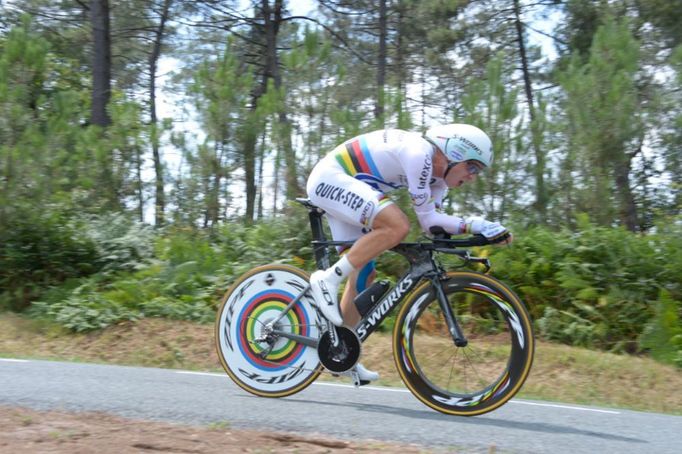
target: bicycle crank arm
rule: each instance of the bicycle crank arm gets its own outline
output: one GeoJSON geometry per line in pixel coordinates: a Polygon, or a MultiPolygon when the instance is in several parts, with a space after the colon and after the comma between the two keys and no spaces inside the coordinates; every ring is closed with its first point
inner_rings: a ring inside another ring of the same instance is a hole
{"type": "Polygon", "coordinates": [[[318,345],[318,339],[299,335],[283,331],[277,330],[273,330],[272,334],[286,338],[302,344],[306,346],[311,347],[317,349],[318,345]]]}

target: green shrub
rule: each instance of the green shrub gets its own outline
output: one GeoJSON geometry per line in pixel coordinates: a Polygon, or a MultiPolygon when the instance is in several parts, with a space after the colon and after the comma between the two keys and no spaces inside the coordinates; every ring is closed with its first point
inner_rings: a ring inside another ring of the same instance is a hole
{"type": "Polygon", "coordinates": [[[595,324],[589,320],[581,317],[570,311],[561,311],[552,307],[546,307],[543,316],[537,320],[537,326],[542,337],[546,339],[577,346],[590,347],[594,345],[595,341],[595,324]]]}
{"type": "Polygon", "coordinates": [[[0,301],[4,301],[3,305],[11,309],[20,310],[27,308],[33,299],[42,298],[44,292],[69,280],[87,277],[97,273],[107,274],[125,270],[134,270],[148,265],[147,261],[153,256],[153,233],[151,229],[120,214],[93,215],[85,217],[76,217],[57,206],[48,206],[41,210],[31,209],[15,213],[7,225],[0,230],[0,301]]]}
{"type": "Polygon", "coordinates": [[[176,300],[161,296],[144,303],[141,306],[141,312],[146,317],[157,317],[181,320],[187,320],[202,323],[208,323],[213,322],[215,315],[215,309],[201,301],[193,300],[186,301],[176,300]]]}
{"type": "Polygon", "coordinates": [[[4,306],[14,310],[22,310],[29,306],[30,302],[50,286],[57,285],[69,279],[87,276],[98,271],[97,261],[98,257],[97,246],[93,240],[84,235],[80,224],[53,207],[46,207],[40,210],[15,211],[8,224],[0,228],[0,293],[3,294],[4,306]]]}
{"type": "Polygon", "coordinates": [[[668,291],[662,290],[657,301],[655,315],[647,324],[644,331],[639,339],[640,344],[642,348],[649,350],[653,358],[665,363],[673,364],[682,367],[682,327],[679,314],[682,302],[673,300],[668,291]]]}
{"type": "Polygon", "coordinates": [[[555,232],[540,227],[517,234],[515,244],[510,248],[491,248],[495,275],[512,286],[528,305],[542,335],[548,338],[571,344],[617,351],[635,352],[641,349],[638,339],[655,313],[659,290],[668,289],[679,301],[682,282],[681,242],[682,226],[673,222],[666,223],[666,229],[647,235],[632,234],[623,229],[598,227],[581,218],[578,232],[561,231],[555,232]]]}
{"type": "Polygon", "coordinates": [[[91,283],[87,283],[73,290],[70,296],[62,300],[50,303],[44,302],[35,302],[32,311],[33,315],[47,318],[75,332],[83,332],[101,329],[125,320],[134,320],[140,318],[139,312],[128,308],[106,299],[92,287],[91,283]]]}
{"type": "Polygon", "coordinates": [[[82,234],[95,245],[97,253],[97,266],[103,272],[140,269],[148,264],[145,262],[153,257],[154,251],[154,232],[150,227],[136,221],[132,221],[129,217],[119,213],[112,213],[103,215],[84,217],[81,222],[82,234]]]}

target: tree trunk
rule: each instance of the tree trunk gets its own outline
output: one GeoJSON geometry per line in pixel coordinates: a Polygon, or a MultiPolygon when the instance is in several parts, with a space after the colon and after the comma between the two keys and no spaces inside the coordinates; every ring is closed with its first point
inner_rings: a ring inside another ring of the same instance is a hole
{"type": "Polygon", "coordinates": [[[377,100],[375,106],[375,118],[382,128],[384,124],[385,100],[385,85],[387,61],[387,4],[386,0],[380,0],[379,7],[379,44],[377,66],[377,100]]]}
{"type": "Polygon", "coordinates": [[[245,222],[248,226],[254,222],[255,205],[257,191],[255,178],[256,174],[256,151],[258,134],[257,127],[256,112],[258,101],[264,92],[261,85],[254,90],[252,97],[251,108],[247,118],[248,118],[247,124],[244,131],[243,152],[246,192],[246,201],[245,222]]]}
{"type": "Polygon", "coordinates": [[[261,136],[261,145],[258,154],[258,198],[257,215],[257,219],[260,220],[263,218],[263,196],[264,174],[265,146],[266,148],[266,135],[264,130],[261,136]]]}
{"type": "Polygon", "coordinates": [[[542,224],[546,223],[547,215],[547,207],[548,199],[544,180],[545,164],[545,157],[541,147],[541,141],[538,118],[536,114],[532,88],[523,32],[523,28],[520,16],[521,15],[519,0],[514,0],[513,3],[518,43],[524,82],[525,94],[529,108],[532,144],[536,159],[534,172],[536,187],[536,197],[535,208],[537,213],[538,221],[542,224]]]}
{"type": "MultiPolygon", "coordinates": [[[[111,97],[111,71],[112,61],[111,57],[110,16],[108,0],[90,0],[90,15],[93,43],[91,113],[90,124],[104,128],[108,127],[112,123],[107,110],[111,97]]],[[[115,181],[114,170],[114,160],[110,150],[106,149],[97,157],[101,172],[98,190],[103,200],[103,209],[116,210],[120,209],[120,189],[119,182],[115,181]]],[[[104,135],[100,135],[100,139],[104,139],[104,135]]]]}
{"type": "Polygon", "coordinates": [[[211,192],[209,210],[210,227],[214,227],[219,220],[220,210],[220,199],[222,179],[222,164],[223,145],[220,146],[221,151],[219,155],[214,158],[212,164],[212,175],[211,192]]]}
{"type": "Polygon", "coordinates": [[[209,227],[214,227],[220,219],[220,198],[222,182],[225,172],[222,164],[224,159],[225,149],[224,144],[220,141],[216,141],[212,156],[207,164],[208,169],[204,178],[205,197],[206,203],[204,221],[204,228],[209,227]]]}
{"type": "Polygon", "coordinates": [[[91,124],[97,125],[105,127],[112,123],[107,112],[107,108],[111,95],[111,46],[110,31],[109,4],[108,0],[91,0],[90,5],[90,16],[92,28],[94,49],[93,62],[93,81],[91,115],[91,124]]]}
{"type": "Polygon", "coordinates": [[[7,209],[9,205],[7,202],[7,198],[11,197],[10,193],[12,185],[14,184],[13,165],[13,157],[12,142],[10,142],[10,146],[7,147],[6,158],[4,173],[2,176],[4,180],[4,193],[0,195],[0,229],[4,229],[7,217],[7,209]]]}
{"type": "Polygon", "coordinates": [[[618,196],[620,200],[620,216],[623,224],[630,232],[636,232],[639,226],[638,219],[637,208],[631,188],[630,181],[631,160],[628,156],[614,163],[614,170],[616,187],[618,192],[618,196]]]}
{"type": "Polygon", "coordinates": [[[201,176],[201,180],[202,192],[204,196],[204,208],[203,206],[204,213],[203,228],[207,228],[209,226],[210,216],[210,193],[211,195],[210,186],[210,172],[202,172],[201,176]]]}
{"type": "Polygon", "coordinates": [[[273,215],[276,216],[277,214],[277,206],[279,195],[279,191],[280,179],[279,179],[281,164],[281,151],[278,149],[275,156],[274,171],[274,176],[275,176],[274,180],[273,211],[273,215]]]}
{"type": "Polygon", "coordinates": [[[275,89],[281,94],[278,104],[278,133],[280,140],[280,144],[283,148],[286,170],[286,198],[292,200],[301,194],[301,189],[298,183],[298,165],[291,141],[291,125],[287,115],[285,97],[281,91],[282,87],[282,80],[279,65],[277,50],[277,38],[282,19],[283,0],[275,0],[274,10],[270,9],[269,0],[262,0],[262,4],[265,28],[266,42],[266,69],[265,74],[273,79],[275,89]]]}
{"type": "Polygon", "coordinates": [[[144,191],[142,177],[142,152],[139,146],[135,146],[134,148],[136,164],[136,173],[137,181],[136,190],[138,201],[138,209],[137,207],[139,221],[142,223],[144,222],[144,191]]]}
{"type": "Polygon", "coordinates": [[[155,31],[152,52],[149,58],[149,75],[150,79],[149,84],[151,133],[151,141],[155,174],[155,225],[160,228],[165,222],[165,200],[163,166],[160,155],[159,142],[158,121],[156,107],[156,82],[157,66],[161,51],[162,42],[164,37],[165,26],[169,16],[169,11],[173,0],[164,0],[163,7],[158,27],[155,31]]]}
{"type": "Polygon", "coordinates": [[[286,194],[287,200],[292,200],[302,195],[302,190],[298,181],[298,168],[299,164],[297,161],[296,154],[291,141],[291,125],[283,106],[279,116],[279,121],[281,129],[281,138],[283,143],[284,155],[286,167],[286,194]]]}

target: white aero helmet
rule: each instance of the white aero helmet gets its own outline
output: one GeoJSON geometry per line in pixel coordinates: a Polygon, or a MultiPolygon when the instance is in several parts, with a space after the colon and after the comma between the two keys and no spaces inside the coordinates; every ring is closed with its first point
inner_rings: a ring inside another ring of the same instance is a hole
{"type": "Polygon", "coordinates": [[[492,143],[487,134],[480,129],[474,126],[466,124],[447,124],[445,125],[440,125],[429,128],[424,135],[426,139],[444,153],[450,163],[457,163],[463,161],[475,160],[481,163],[487,168],[493,161],[492,143]]]}

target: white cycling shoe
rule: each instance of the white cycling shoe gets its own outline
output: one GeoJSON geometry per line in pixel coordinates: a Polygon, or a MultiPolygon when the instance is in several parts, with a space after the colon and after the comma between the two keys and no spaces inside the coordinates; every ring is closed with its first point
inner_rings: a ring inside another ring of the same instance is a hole
{"type": "Polygon", "coordinates": [[[327,319],[336,326],[343,326],[343,319],[341,315],[337,296],[338,292],[338,286],[329,284],[324,278],[325,271],[319,270],[313,273],[310,280],[312,294],[316,305],[327,319]]]}
{"type": "Polygon", "coordinates": [[[356,366],[349,370],[338,374],[332,374],[336,376],[350,377],[353,381],[355,386],[360,386],[369,384],[370,382],[378,380],[381,376],[376,372],[366,369],[361,363],[357,363],[356,366]]]}

